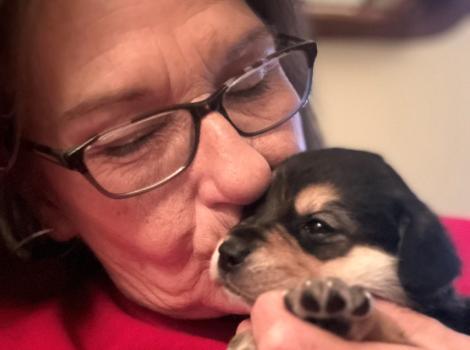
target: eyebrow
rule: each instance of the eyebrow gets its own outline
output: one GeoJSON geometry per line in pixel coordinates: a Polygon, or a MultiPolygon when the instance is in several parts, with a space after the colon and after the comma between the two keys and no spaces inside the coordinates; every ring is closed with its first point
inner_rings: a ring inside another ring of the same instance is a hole
{"type": "MultiPolygon", "coordinates": [[[[137,88],[131,88],[106,93],[89,98],[62,113],[62,118],[67,119],[74,119],[77,117],[88,114],[95,111],[104,109],[113,105],[136,101],[152,94],[151,89],[137,88]]],[[[228,62],[233,61],[240,57],[245,53],[247,45],[264,40],[273,40],[273,33],[264,25],[251,30],[233,45],[228,50],[225,56],[225,61],[228,62]]]]}
{"type": "Polygon", "coordinates": [[[63,118],[69,119],[73,119],[81,115],[87,114],[97,110],[105,108],[105,107],[121,103],[128,102],[136,101],[143,98],[151,93],[152,91],[141,88],[136,89],[132,89],[124,90],[96,96],[84,101],[73,107],[63,113],[63,118]]]}
{"type": "Polygon", "coordinates": [[[274,36],[272,32],[264,25],[254,29],[250,31],[246,34],[236,43],[231,47],[229,49],[225,57],[225,61],[231,61],[235,58],[242,56],[245,51],[248,44],[255,43],[260,41],[269,40],[273,40],[274,36]]]}

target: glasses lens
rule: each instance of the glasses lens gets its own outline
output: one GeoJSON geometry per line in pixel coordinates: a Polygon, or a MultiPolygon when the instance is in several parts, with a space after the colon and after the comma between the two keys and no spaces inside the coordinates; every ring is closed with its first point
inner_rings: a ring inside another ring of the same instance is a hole
{"type": "Polygon", "coordinates": [[[108,192],[119,195],[147,189],[177,174],[190,162],[195,145],[195,128],[191,114],[185,110],[173,110],[112,130],[104,134],[85,150],[84,160],[90,174],[97,183],[108,192]]]}
{"type": "Polygon", "coordinates": [[[294,50],[272,59],[260,66],[246,73],[236,80],[226,91],[223,98],[223,105],[232,123],[240,130],[246,133],[255,133],[267,130],[276,126],[293,116],[304,104],[308,97],[311,81],[311,71],[306,54],[300,50],[294,50]]]}
{"type": "Polygon", "coordinates": [[[0,116],[0,171],[5,171],[9,169],[12,164],[16,154],[18,143],[17,130],[15,121],[13,117],[8,117],[0,116]]]}

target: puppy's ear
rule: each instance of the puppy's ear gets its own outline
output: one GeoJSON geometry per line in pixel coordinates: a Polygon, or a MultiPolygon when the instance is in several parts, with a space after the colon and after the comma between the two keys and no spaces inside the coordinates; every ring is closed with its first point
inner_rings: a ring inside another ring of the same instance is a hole
{"type": "Polygon", "coordinates": [[[275,169],[270,187],[268,189],[257,201],[245,209],[244,215],[249,217],[243,222],[250,223],[264,221],[272,221],[279,215],[279,211],[285,206],[289,198],[286,192],[288,183],[287,182],[285,172],[285,168],[281,165],[279,168],[275,169]]]}
{"type": "Polygon", "coordinates": [[[398,266],[398,272],[400,280],[405,290],[412,295],[419,295],[423,296],[430,295],[437,291],[441,288],[449,286],[452,281],[459,275],[460,269],[460,263],[452,243],[446,231],[435,214],[433,214],[424,204],[420,203],[404,213],[401,224],[401,239],[398,254],[399,261],[398,266]]]}

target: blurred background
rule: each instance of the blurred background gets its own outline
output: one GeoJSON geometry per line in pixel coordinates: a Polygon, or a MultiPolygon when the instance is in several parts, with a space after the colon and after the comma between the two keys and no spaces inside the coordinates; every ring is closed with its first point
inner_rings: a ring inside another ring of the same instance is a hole
{"type": "Polygon", "coordinates": [[[327,146],[341,146],[369,150],[381,153],[390,164],[394,166],[416,193],[440,215],[470,218],[470,15],[470,0],[309,0],[306,9],[311,15],[318,43],[319,53],[315,69],[313,104],[327,146]]]}

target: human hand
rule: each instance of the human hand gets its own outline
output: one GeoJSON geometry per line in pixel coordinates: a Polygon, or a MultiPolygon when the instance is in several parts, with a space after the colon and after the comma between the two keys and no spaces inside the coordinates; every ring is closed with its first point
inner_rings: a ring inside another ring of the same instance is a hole
{"type": "Polygon", "coordinates": [[[463,350],[470,349],[470,337],[454,331],[446,327],[436,320],[399,306],[381,301],[375,303],[376,308],[391,318],[403,331],[406,337],[414,346],[375,342],[355,342],[346,340],[326,331],[305,322],[297,318],[285,309],[283,299],[283,293],[279,291],[265,293],[260,296],[253,307],[251,314],[251,324],[244,323],[239,327],[239,331],[244,331],[250,326],[256,341],[258,350],[290,349],[315,350],[324,350],[328,349],[341,350],[445,350],[463,350]]]}

